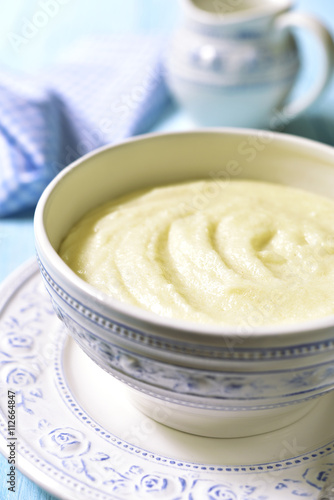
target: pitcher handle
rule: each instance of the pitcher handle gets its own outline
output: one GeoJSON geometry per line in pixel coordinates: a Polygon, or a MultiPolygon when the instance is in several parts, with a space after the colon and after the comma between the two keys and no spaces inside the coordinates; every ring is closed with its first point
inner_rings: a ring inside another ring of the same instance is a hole
{"type": "Polygon", "coordinates": [[[292,27],[304,28],[313,34],[314,38],[318,40],[319,44],[322,49],[324,59],[320,73],[313,85],[305,94],[289,103],[281,106],[281,108],[277,110],[279,114],[289,120],[294,118],[305,110],[319,98],[329,83],[333,74],[334,62],[334,42],[330,33],[324,25],[312,16],[302,13],[296,11],[283,14],[277,17],[275,21],[275,28],[282,30],[292,27]]]}

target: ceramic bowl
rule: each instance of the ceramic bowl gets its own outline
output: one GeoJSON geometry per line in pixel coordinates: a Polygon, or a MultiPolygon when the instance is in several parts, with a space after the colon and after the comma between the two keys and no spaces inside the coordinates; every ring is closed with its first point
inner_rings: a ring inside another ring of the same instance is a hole
{"type": "Polygon", "coordinates": [[[277,133],[238,129],[213,129],[201,131],[141,136],[115,146],[102,148],[84,157],[62,171],[47,187],[38,204],[35,216],[36,249],[42,276],[56,312],[80,346],[98,365],[125,384],[134,403],[145,414],[162,423],[182,431],[209,436],[242,436],[271,431],[297,420],[317,404],[318,398],[334,388],[334,317],[293,325],[258,327],[263,311],[250,318],[243,328],[201,325],[163,318],[139,308],[122,303],[107,296],[82,280],[70,270],[57,253],[60,243],[75,222],[91,209],[114,197],[146,187],[205,178],[228,180],[238,178],[258,179],[302,188],[333,197],[334,171],[334,149],[312,141],[277,133]]]}

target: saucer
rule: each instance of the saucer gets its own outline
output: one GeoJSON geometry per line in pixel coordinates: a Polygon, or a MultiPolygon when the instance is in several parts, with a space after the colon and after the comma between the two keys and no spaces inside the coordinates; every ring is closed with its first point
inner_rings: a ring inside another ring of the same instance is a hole
{"type": "Polygon", "coordinates": [[[271,433],[235,439],[219,439],[200,437],[174,430],[143,415],[132,405],[125,387],[93,363],[68,335],[53,311],[51,302],[45,290],[35,261],[29,261],[6,280],[0,291],[0,449],[4,456],[8,455],[8,403],[8,389],[15,392],[16,414],[16,441],[17,465],[21,471],[46,490],[62,499],[117,500],[130,499],[157,500],[286,500],[301,497],[316,499],[334,464],[334,395],[329,394],[320,398],[310,412],[296,423],[271,433]]]}

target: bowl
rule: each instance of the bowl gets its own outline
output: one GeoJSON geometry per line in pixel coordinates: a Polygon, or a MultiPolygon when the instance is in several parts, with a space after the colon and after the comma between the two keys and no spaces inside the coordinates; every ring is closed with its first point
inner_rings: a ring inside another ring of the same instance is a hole
{"type": "Polygon", "coordinates": [[[272,431],[298,420],[317,404],[318,398],[334,388],[334,316],[291,325],[259,326],[259,318],[254,314],[243,327],[212,326],[165,318],[113,299],[85,282],[70,269],[57,253],[60,243],[73,225],[89,210],[111,199],[142,188],[205,178],[230,180],[240,178],[267,181],[301,188],[334,198],[334,149],[313,141],[268,131],[226,128],[140,136],[114,146],[105,147],[85,156],[60,172],[44,191],[37,206],[34,223],[37,256],[41,274],[57,315],[67,327],[70,334],[89,357],[108,373],[122,381],[134,405],[145,414],[159,422],[184,432],[213,437],[236,437],[272,431]]]}

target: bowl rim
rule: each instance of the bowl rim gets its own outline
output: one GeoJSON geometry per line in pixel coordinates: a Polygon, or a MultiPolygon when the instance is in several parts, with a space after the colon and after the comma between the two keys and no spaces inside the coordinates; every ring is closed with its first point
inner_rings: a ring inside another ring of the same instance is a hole
{"type": "MultiPolygon", "coordinates": [[[[214,338],[247,338],[260,339],[266,337],[300,335],[317,330],[334,329],[334,314],[311,320],[295,323],[288,323],[250,327],[250,332],[240,332],[240,326],[234,325],[217,325],[192,322],[186,320],[164,317],[134,305],[125,303],[104,293],[82,279],[63,261],[49,240],[44,223],[44,211],[49,198],[59,183],[87,160],[107,151],[136,142],[140,142],[162,137],[166,138],[183,135],[209,135],[213,133],[219,135],[231,134],[241,136],[257,135],[270,137],[279,142],[294,144],[299,147],[308,146],[322,151],[333,157],[333,169],[334,167],[334,148],[318,141],[275,131],[259,129],[227,127],[210,127],[178,131],[152,132],[124,139],[116,144],[110,144],[97,148],[74,161],[59,172],[44,190],[36,206],[34,217],[35,248],[39,259],[38,246],[48,261],[47,267],[55,269],[65,282],[69,282],[72,288],[77,288],[87,296],[87,307],[93,307],[94,303],[98,303],[102,307],[111,308],[124,317],[131,317],[138,323],[142,325],[148,324],[154,328],[162,328],[164,332],[168,331],[176,333],[181,331],[187,335],[191,334],[194,341],[209,337],[214,338]]],[[[41,262],[44,268],[44,262],[41,262]]]]}

